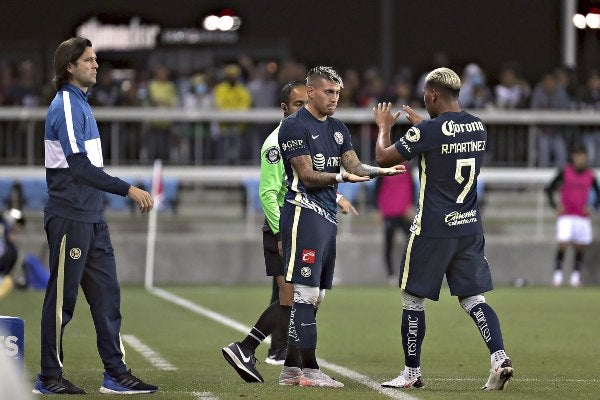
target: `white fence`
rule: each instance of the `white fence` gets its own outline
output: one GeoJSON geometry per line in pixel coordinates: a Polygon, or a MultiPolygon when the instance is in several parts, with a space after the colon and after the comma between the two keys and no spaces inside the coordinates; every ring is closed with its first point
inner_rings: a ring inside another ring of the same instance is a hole
{"type": "MultiPolygon", "coordinates": [[[[246,125],[246,132],[237,139],[245,141],[240,146],[247,156],[241,163],[247,165],[256,165],[260,146],[264,138],[281,118],[281,111],[277,109],[252,109],[248,111],[191,110],[152,108],[107,108],[95,107],[94,114],[101,127],[104,143],[108,145],[105,150],[105,161],[108,166],[150,164],[153,158],[146,152],[149,140],[148,131],[153,122],[161,121],[171,123],[169,143],[173,146],[168,163],[176,165],[222,165],[227,163],[215,156],[218,138],[214,128],[223,123],[238,123],[246,125]]],[[[538,151],[537,140],[540,126],[551,126],[560,128],[567,144],[592,135],[600,138],[600,113],[596,111],[565,111],[557,110],[541,111],[523,110],[507,111],[486,109],[473,111],[487,124],[489,132],[487,165],[503,167],[534,167],[538,165],[538,151]]],[[[46,108],[0,108],[0,164],[35,165],[43,161],[43,126],[46,108]]],[[[362,161],[373,162],[373,148],[376,129],[371,109],[339,109],[335,116],[343,121],[351,128],[354,144],[362,161]]],[[[589,142],[594,147],[592,161],[596,167],[600,164],[600,139],[591,138],[589,142]]],[[[402,117],[395,132],[396,137],[402,133],[407,121],[402,117]]],[[[418,110],[421,115],[426,115],[425,110],[418,110]]]]}

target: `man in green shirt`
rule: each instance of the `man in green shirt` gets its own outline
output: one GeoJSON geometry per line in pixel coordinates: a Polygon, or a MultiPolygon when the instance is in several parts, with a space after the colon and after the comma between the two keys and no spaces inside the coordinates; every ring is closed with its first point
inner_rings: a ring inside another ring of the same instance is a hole
{"type": "MultiPolygon", "coordinates": [[[[263,242],[265,263],[267,276],[273,276],[274,281],[271,305],[263,312],[254,326],[244,340],[232,343],[221,349],[225,358],[246,382],[265,382],[255,367],[255,351],[259,344],[270,334],[272,335],[272,344],[265,362],[274,365],[282,365],[286,358],[287,340],[287,333],[293,301],[293,285],[285,282],[282,256],[282,245],[279,229],[280,212],[286,191],[284,167],[278,142],[279,125],[265,140],[261,149],[261,161],[259,191],[260,200],[266,218],[263,228],[263,242]]],[[[306,85],[303,81],[291,81],[284,86],[280,97],[284,118],[294,113],[304,106],[308,100],[306,85]]],[[[347,214],[351,212],[358,214],[351,203],[338,194],[338,204],[342,213],[347,214]]]]}

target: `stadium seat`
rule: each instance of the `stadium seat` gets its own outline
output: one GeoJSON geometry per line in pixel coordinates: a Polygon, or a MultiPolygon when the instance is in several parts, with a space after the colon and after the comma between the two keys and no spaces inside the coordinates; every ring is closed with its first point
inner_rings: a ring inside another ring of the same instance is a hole
{"type": "Polygon", "coordinates": [[[5,208],[8,204],[9,199],[13,183],[13,180],[10,178],[0,178],[0,208],[5,208]]]}
{"type": "Polygon", "coordinates": [[[243,180],[243,185],[245,190],[246,200],[246,210],[251,212],[258,213],[263,212],[262,207],[260,200],[259,189],[259,178],[248,178],[243,180]]]}
{"type": "Polygon", "coordinates": [[[22,187],[23,195],[25,201],[24,208],[34,210],[43,210],[48,196],[46,182],[45,178],[22,178],[20,181],[22,187]]]}

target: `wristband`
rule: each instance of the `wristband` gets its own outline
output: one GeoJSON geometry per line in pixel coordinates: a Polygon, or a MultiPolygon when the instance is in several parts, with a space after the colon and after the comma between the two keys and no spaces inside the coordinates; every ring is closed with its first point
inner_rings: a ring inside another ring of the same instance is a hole
{"type": "Polygon", "coordinates": [[[344,182],[343,178],[342,173],[337,173],[339,174],[336,174],[335,178],[338,183],[340,183],[344,182]]]}

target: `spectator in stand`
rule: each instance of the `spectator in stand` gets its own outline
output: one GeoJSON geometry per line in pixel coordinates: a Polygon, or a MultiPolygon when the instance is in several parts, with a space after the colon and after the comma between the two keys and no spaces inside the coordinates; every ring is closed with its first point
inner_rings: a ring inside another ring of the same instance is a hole
{"type": "MultiPolygon", "coordinates": [[[[577,98],[578,108],[584,110],[590,110],[600,111],[600,72],[593,70],[588,75],[585,84],[579,89],[577,98]]],[[[600,129],[596,126],[584,132],[582,136],[582,141],[587,150],[588,160],[588,165],[595,167],[600,166],[600,129]]]]}
{"type": "Polygon", "coordinates": [[[575,102],[577,95],[578,84],[576,72],[573,68],[562,66],[564,67],[556,67],[553,72],[556,77],[558,83],[566,92],[568,96],[571,103],[569,108],[575,108],[576,104],[575,102]]]}
{"type": "Polygon", "coordinates": [[[343,79],[344,83],[344,89],[340,95],[340,99],[338,103],[338,108],[351,108],[358,107],[359,101],[358,97],[361,84],[360,74],[355,68],[349,68],[344,71],[343,79]]]}
{"type": "MultiPolygon", "coordinates": [[[[541,126],[537,127],[538,151],[538,166],[543,167],[555,166],[562,167],[567,161],[567,156],[564,127],[553,125],[541,126]]],[[[560,85],[555,73],[549,72],[544,74],[540,81],[536,85],[532,94],[530,106],[535,110],[554,110],[569,109],[571,101],[565,89],[560,85]]]]}
{"type": "MultiPolygon", "coordinates": [[[[154,69],[154,77],[150,81],[147,88],[147,104],[152,107],[163,108],[174,108],[178,102],[178,93],[175,84],[170,78],[170,69],[165,65],[159,64],[154,69]]],[[[156,159],[160,159],[164,162],[168,162],[170,158],[171,145],[172,135],[171,122],[167,121],[151,121],[149,124],[147,146],[147,160],[151,162],[156,159]]]]}
{"type": "Polygon", "coordinates": [[[0,106],[7,105],[6,92],[8,88],[12,84],[13,76],[12,69],[9,63],[2,61],[0,64],[0,106]]]}
{"type": "Polygon", "coordinates": [[[40,85],[35,78],[35,68],[33,62],[29,60],[18,62],[17,69],[17,78],[6,88],[6,102],[8,105],[17,106],[34,107],[39,104],[39,89],[40,85]]]}
{"type": "MultiPolygon", "coordinates": [[[[90,94],[89,101],[92,106],[105,107],[113,107],[117,105],[121,94],[119,84],[113,80],[113,71],[109,64],[98,68],[98,83],[89,90],[90,94]]],[[[103,150],[103,154],[105,154],[107,159],[114,157],[111,151],[112,147],[112,141],[111,128],[112,122],[108,121],[102,121],[98,122],[98,130],[103,133],[103,138],[102,142],[103,150]]],[[[119,152],[126,146],[126,137],[119,135],[119,152]]]]}
{"type": "MultiPolygon", "coordinates": [[[[195,123],[184,124],[182,134],[182,158],[193,164],[200,164],[201,160],[207,160],[210,153],[214,154],[210,132],[209,123],[205,122],[195,122],[195,123]]],[[[190,77],[188,88],[182,95],[182,105],[185,110],[208,110],[213,108],[213,102],[212,93],[208,77],[205,72],[198,72],[190,77]]]]}
{"type": "Polygon", "coordinates": [[[516,66],[507,65],[502,68],[499,75],[499,82],[494,89],[495,98],[494,99],[495,106],[502,109],[515,109],[527,107],[527,103],[531,90],[529,84],[519,77],[516,66]]]}
{"type": "Polygon", "coordinates": [[[471,63],[465,67],[462,78],[461,76],[462,85],[459,96],[459,103],[464,108],[473,108],[478,109],[487,107],[491,102],[491,94],[489,89],[486,85],[486,75],[479,65],[471,63]]]}
{"type": "Polygon", "coordinates": [[[363,78],[363,85],[360,91],[359,98],[359,107],[370,108],[384,99],[386,94],[384,80],[378,68],[374,67],[369,67],[364,71],[363,78]]]}
{"type": "MultiPolygon", "coordinates": [[[[250,93],[241,80],[241,69],[239,65],[235,64],[230,64],[225,66],[223,70],[224,78],[220,83],[215,86],[213,94],[215,107],[219,110],[237,111],[248,110],[252,103],[252,98],[250,93]]],[[[246,129],[246,125],[241,123],[222,123],[218,125],[216,133],[218,143],[217,150],[219,162],[227,165],[236,164],[240,164],[241,159],[240,154],[243,148],[242,144],[244,134],[246,129]]]]}

